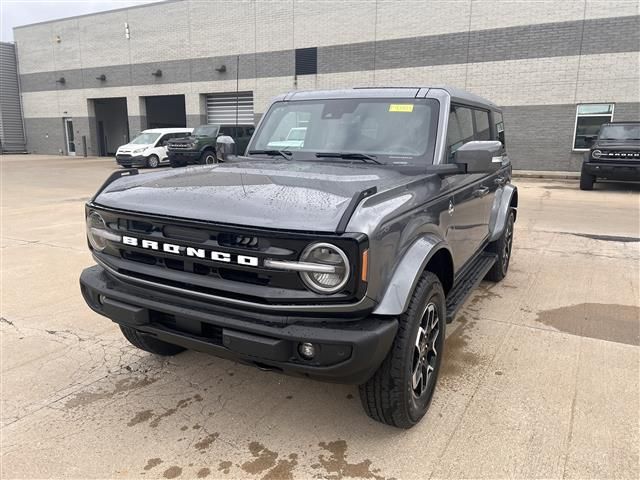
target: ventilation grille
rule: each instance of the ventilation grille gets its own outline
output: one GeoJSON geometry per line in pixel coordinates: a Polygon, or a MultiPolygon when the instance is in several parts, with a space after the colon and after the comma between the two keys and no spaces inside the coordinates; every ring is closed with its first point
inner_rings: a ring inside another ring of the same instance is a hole
{"type": "Polygon", "coordinates": [[[304,75],[317,74],[317,47],[313,47],[311,48],[306,48],[296,49],[295,54],[295,75],[304,75]]]}
{"type": "Polygon", "coordinates": [[[253,92],[240,92],[236,95],[235,91],[234,93],[211,94],[207,95],[207,124],[230,125],[235,125],[237,120],[237,124],[247,124],[254,125],[253,100],[253,92]]]}

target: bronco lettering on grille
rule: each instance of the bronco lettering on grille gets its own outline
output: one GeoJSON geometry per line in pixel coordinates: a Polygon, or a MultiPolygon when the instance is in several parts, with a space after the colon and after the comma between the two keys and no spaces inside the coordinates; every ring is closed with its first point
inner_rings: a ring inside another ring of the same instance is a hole
{"type": "Polygon", "coordinates": [[[209,250],[201,248],[187,247],[179,245],[151,240],[127,236],[122,236],[122,242],[123,244],[140,248],[196,258],[207,259],[214,261],[256,267],[259,265],[259,259],[256,257],[209,250]]]}

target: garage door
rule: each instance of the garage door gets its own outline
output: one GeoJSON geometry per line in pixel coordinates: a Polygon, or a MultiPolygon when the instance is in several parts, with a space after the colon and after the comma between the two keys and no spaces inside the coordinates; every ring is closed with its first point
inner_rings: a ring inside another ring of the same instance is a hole
{"type": "Polygon", "coordinates": [[[236,124],[236,119],[238,124],[245,124],[254,125],[253,100],[253,92],[239,92],[238,94],[234,93],[211,94],[207,95],[207,124],[236,124]]]}

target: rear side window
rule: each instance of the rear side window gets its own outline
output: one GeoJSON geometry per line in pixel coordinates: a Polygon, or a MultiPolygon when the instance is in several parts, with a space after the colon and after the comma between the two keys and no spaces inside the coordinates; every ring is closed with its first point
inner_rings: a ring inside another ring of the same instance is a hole
{"type": "Polygon", "coordinates": [[[505,135],[504,130],[504,126],[502,113],[497,112],[493,112],[493,118],[495,127],[495,131],[496,139],[500,141],[504,145],[506,145],[505,135]]]}
{"type": "Polygon", "coordinates": [[[474,110],[474,115],[476,130],[476,140],[483,141],[487,141],[491,139],[489,116],[489,113],[486,111],[478,110],[474,110]]]}
{"type": "Polygon", "coordinates": [[[447,151],[449,159],[463,144],[474,140],[474,132],[472,110],[466,107],[453,105],[449,117],[447,132],[447,151]]]}

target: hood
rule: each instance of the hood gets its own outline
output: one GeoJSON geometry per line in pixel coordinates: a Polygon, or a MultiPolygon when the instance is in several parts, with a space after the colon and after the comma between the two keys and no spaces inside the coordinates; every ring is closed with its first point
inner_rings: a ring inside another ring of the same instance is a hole
{"type": "Polygon", "coordinates": [[[198,138],[192,135],[185,135],[184,137],[174,138],[169,140],[168,144],[174,143],[195,142],[198,138]]]}
{"type": "Polygon", "coordinates": [[[118,147],[117,152],[129,152],[140,149],[145,149],[149,148],[153,146],[153,144],[133,144],[129,143],[118,147]]]}
{"type": "Polygon", "coordinates": [[[640,140],[596,140],[591,148],[592,150],[597,148],[602,149],[620,149],[636,151],[636,150],[640,150],[640,140]]]}
{"type": "Polygon", "coordinates": [[[235,163],[190,167],[161,172],[122,177],[112,183],[96,197],[94,203],[115,209],[221,223],[279,229],[334,233],[354,194],[376,185],[379,190],[408,181],[411,177],[392,169],[364,164],[360,165],[266,160],[262,161],[248,160],[235,163]]]}

